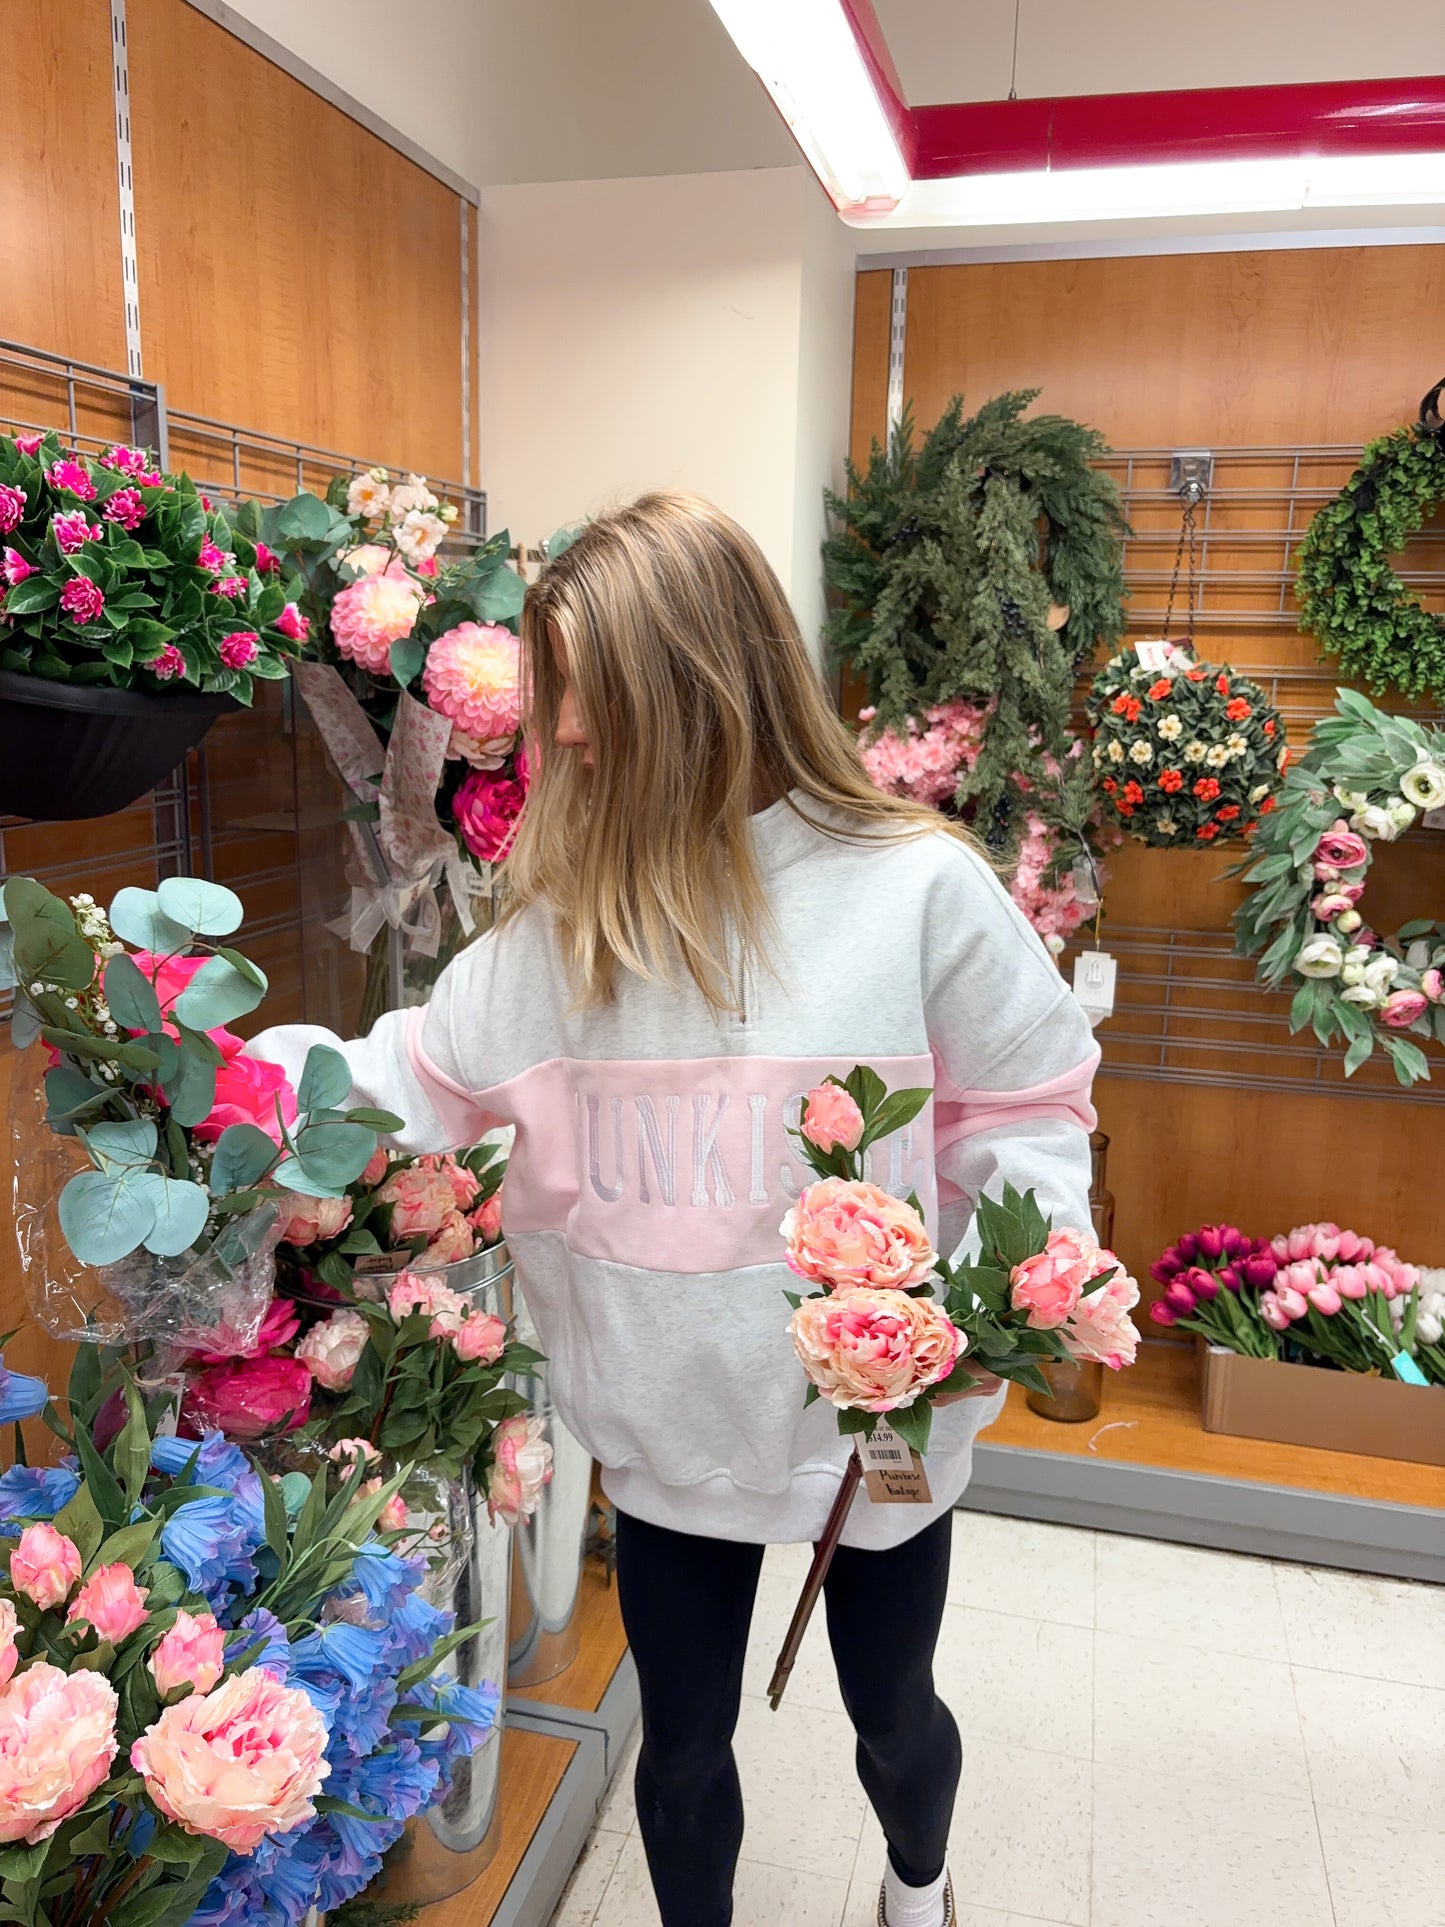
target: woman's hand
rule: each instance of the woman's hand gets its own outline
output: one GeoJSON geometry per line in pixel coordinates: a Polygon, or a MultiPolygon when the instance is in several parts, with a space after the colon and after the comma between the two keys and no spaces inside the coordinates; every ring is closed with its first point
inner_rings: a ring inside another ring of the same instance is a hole
{"type": "Polygon", "coordinates": [[[932,1400],[935,1410],[964,1400],[987,1398],[996,1393],[1004,1383],[997,1375],[978,1367],[971,1367],[966,1360],[960,1363],[958,1370],[971,1373],[978,1382],[966,1388],[955,1391],[947,1391],[932,1400]]]}

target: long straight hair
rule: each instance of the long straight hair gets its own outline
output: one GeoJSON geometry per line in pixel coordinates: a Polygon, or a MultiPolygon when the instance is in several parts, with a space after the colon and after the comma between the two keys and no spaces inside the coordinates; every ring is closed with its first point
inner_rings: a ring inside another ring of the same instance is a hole
{"type": "Polygon", "coordinates": [[[903,839],[947,828],[973,841],[931,809],[878,791],[864,771],[854,739],[833,708],[777,578],[754,539],[706,500],[682,493],[656,492],[587,524],[572,545],[547,564],[527,595],[521,623],[528,697],[527,733],[540,763],[507,867],[507,918],[538,901],[551,907],[579,1006],[608,1000],[618,969],[676,985],[680,966],[716,1014],[739,1010],[738,966],[768,960],[769,906],[749,827],[757,797],[782,798],[817,829],[842,840],[903,839]],[[553,741],[564,685],[559,646],[584,718],[594,766],[553,741]]]}

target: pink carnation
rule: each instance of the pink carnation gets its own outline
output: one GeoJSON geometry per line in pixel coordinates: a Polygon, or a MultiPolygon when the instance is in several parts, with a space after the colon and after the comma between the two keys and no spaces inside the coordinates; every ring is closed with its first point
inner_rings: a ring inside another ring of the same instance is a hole
{"type": "Polygon", "coordinates": [[[828,1177],[806,1188],[779,1228],[788,1246],[786,1263],[797,1275],[831,1290],[860,1286],[901,1290],[920,1284],[931,1272],[937,1258],[922,1220],[910,1205],[867,1182],[828,1177]]]}
{"type": "Polygon", "coordinates": [[[256,542],[254,565],[259,574],[267,574],[279,572],[281,565],[280,557],[263,542],[256,542]]]}
{"type": "Polygon", "coordinates": [[[85,466],[78,460],[72,457],[57,460],[47,472],[47,479],[56,490],[73,494],[80,500],[87,501],[95,499],[97,490],[85,466]]]}
{"type": "Polygon", "coordinates": [[[470,1258],[475,1252],[475,1236],[464,1214],[453,1209],[447,1216],[422,1253],[411,1260],[413,1267],[419,1270],[436,1270],[470,1258]]]}
{"type": "Polygon", "coordinates": [[[882,1413],[910,1405],[928,1388],[947,1377],[967,1342],[934,1301],[893,1290],[846,1288],[820,1298],[805,1299],[795,1310],[789,1326],[797,1354],[810,1381],[837,1407],[882,1413]]]}
{"type": "Polygon", "coordinates": [[[1029,1326],[1036,1329],[1055,1329],[1064,1325],[1075,1310],[1086,1286],[1108,1268],[1102,1261],[1103,1254],[1090,1237],[1074,1229],[1064,1228],[1049,1234],[1044,1251],[1015,1266],[1010,1275],[1012,1308],[1026,1313],[1029,1326]]]}
{"type": "Polygon", "coordinates": [[[129,487],[115,491],[102,510],[104,518],[117,524],[129,532],[134,531],[144,519],[146,511],[144,502],[136,490],[129,487]]]}
{"type": "Polygon", "coordinates": [[[10,533],[20,524],[27,501],[27,493],[17,487],[0,484],[0,533],[10,533]]]}
{"type": "Polygon", "coordinates": [[[119,1703],[114,1688],[101,1674],[87,1669],[68,1674],[44,1660],[35,1662],[0,1691],[0,1842],[35,1844],[50,1837],[63,1822],[81,1809],[106,1779],[117,1750],[115,1729],[119,1703]]]}
{"type": "Polygon", "coordinates": [[[369,1337],[369,1327],[363,1314],[344,1307],[313,1327],[296,1347],[295,1356],[309,1368],[315,1379],[327,1392],[338,1392],[349,1388],[369,1337]]]}
{"type": "Polygon", "coordinates": [[[88,541],[99,539],[104,531],[97,525],[91,525],[83,508],[56,513],[51,519],[51,528],[57,547],[63,555],[78,553],[88,541]]]}
{"type": "Polygon", "coordinates": [[[210,593],[228,599],[239,599],[244,597],[247,585],[245,577],[237,574],[230,574],[222,577],[210,585],[210,593]]]}
{"type": "Polygon", "coordinates": [[[208,1693],[221,1679],[224,1669],[224,1635],[213,1615],[205,1611],[194,1616],[180,1608],[174,1623],[154,1649],[148,1664],[158,1693],[163,1699],[189,1685],[198,1694],[208,1693]]]}
{"type": "Polygon", "coordinates": [[[351,1436],[339,1440],[329,1449],[327,1456],[330,1461],[349,1470],[358,1462],[363,1466],[380,1462],[381,1454],[377,1447],[364,1437],[351,1436]]]}
{"type": "Polygon", "coordinates": [[[391,1155],[383,1147],[379,1147],[365,1167],[358,1182],[362,1185],[369,1188],[378,1186],[385,1177],[391,1162],[391,1155]]]}
{"type": "Polygon", "coordinates": [[[85,625],[98,618],[104,606],[104,596],[96,583],[83,576],[77,576],[67,583],[61,594],[60,606],[79,625],[85,625]]]}
{"type": "Polygon", "coordinates": [[[233,670],[242,670],[249,666],[258,653],[259,637],[256,632],[238,631],[225,636],[220,645],[220,656],[224,667],[233,670]]]}
{"type": "Polygon", "coordinates": [[[477,742],[514,737],[521,723],[521,664],[519,639],[506,627],[467,622],[441,636],[430,645],[422,683],[431,708],[448,717],[477,742]]]}
{"type": "Polygon", "coordinates": [[[312,1377],[306,1363],[298,1358],[272,1356],[249,1360],[240,1359],[193,1373],[184,1399],[183,1416],[195,1429],[219,1429],[235,1440],[250,1441],[303,1426],[309,1417],[312,1377]]]}
{"type": "Polygon", "coordinates": [[[389,573],[365,577],[341,590],[332,604],[330,624],[337,651],[376,677],[390,675],[390,645],[411,634],[424,593],[408,576],[389,573]]]}
{"type": "Polygon", "coordinates": [[[525,787],[514,779],[486,770],[474,770],[462,783],[453,797],[453,810],[459,832],[469,851],[481,862],[498,862],[504,858],[511,845],[525,801],[525,787]]]}
{"type": "Polygon", "coordinates": [[[445,1176],[451,1188],[457,1208],[463,1211],[469,1210],[475,1202],[480,1185],[475,1175],[453,1155],[448,1153],[428,1153],[416,1160],[420,1168],[439,1172],[445,1176]]]}
{"type": "Polygon", "coordinates": [[[492,1436],[492,1463],[485,1478],[489,1517],[514,1527],[534,1514],[543,1490],[553,1477],[552,1447],[545,1437],[545,1422],[534,1415],[514,1415],[501,1420],[492,1436]]]}
{"type": "Polygon", "coordinates": [[[299,642],[305,641],[309,635],[310,625],[308,618],[302,615],[296,603],[288,601],[275,619],[273,626],[281,634],[291,640],[299,642]]]}
{"type": "Polygon", "coordinates": [[[181,651],[173,644],[167,644],[157,658],[148,666],[152,674],[163,681],[184,677],[186,673],[186,661],[181,651]]]}
{"type": "Polygon", "coordinates": [[[430,1336],[438,1339],[455,1337],[471,1309],[468,1300],[435,1279],[405,1270],[393,1285],[387,1302],[392,1316],[399,1321],[414,1313],[431,1315],[430,1336]]]}
{"type": "Polygon", "coordinates": [[[26,561],[13,547],[6,546],[3,551],[3,565],[0,570],[9,586],[15,586],[36,572],[34,566],[26,561]]]}
{"type": "Polygon", "coordinates": [[[17,1639],[19,1621],[15,1606],[11,1600],[0,1597],[0,1687],[6,1686],[14,1675],[19,1658],[17,1639]]]}
{"type": "Polygon", "coordinates": [[[223,572],[232,558],[221,549],[212,537],[208,534],[203,537],[198,554],[197,565],[214,573],[223,572]]]}
{"type": "Polygon", "coordinates": [[[863,1116],[853,1097],[841,1085],[825,1083],[806,1094],[800,1134],[826,1155],[839,1148],[851,1152],[857,1148],[863,1133],[863,1116]]]}
{"type": "Polygon", "coordinates": [[[122,444],[118,444],[109,449],[100,459],[100,466],[137,479],[146,474],[147,462],[145,451],[122,444]]]}
{"type": "Polygon", "coordinates": [[[99,1639],[117,1646],[141,1626],[149,1616],[145,1605],[149,1589],[136,1586],[133,1569],[122,1561],[98,1567],[72,1600],[66,1615],[67,1621],[85,1620],[91,1625],[99,1639]]]}
{"type": "MultiPolygon", "coordinates": [[[[377,1516],[376,1527],[379,1532],[395,1532],[405,1530],[408,1524],[407,1508],[401,1493],[397,1490],[386,1500],[377,1516]]],[[[384,1482],[379,1477],[364,1481],[360,1489],[360,1496],[368,1497],[382,1490],[384,1482]]]]}

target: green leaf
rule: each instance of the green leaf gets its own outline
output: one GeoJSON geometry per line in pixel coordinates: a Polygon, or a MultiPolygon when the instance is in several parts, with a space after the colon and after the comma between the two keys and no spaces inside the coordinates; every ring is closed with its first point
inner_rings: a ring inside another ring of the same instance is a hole
{"type": "Polygon", "coordinates": [[[159,1256],[174,1257],[186,1252],[202,1236],[209,1213],[210,1201],[206,1188],[188,1179],[177,1180],[155,1172],[144,1172],[134,1180],[135,1188],[154,1207],[154,1224],[143,1240],[146,1249],[159,1256]]]}
{"type": "Polygon", "coordinates": [[[157,1127],[152,1119],[136,1119],[104,1122],[92,1126],[85,1134],[86,1145],[97,1162],[104,1168],[145,1167],[155,1157],[158,1143],[157,1127]]]}
{"type": "Polygon", "coordinates": [[[71,1539],[79,1549],[83,1566],[88,1566],[98,1550],[105,1536],[105,1526],[88,1483],[81,1485],[74,1495],[56,1515],[53,1522],[55,1529],[71,1539]]]}
{"type": "MultiPolygon", "coordinates": [[[[102,1541],[95,1556],[96,1564],[125,1563],[135,1570],[144,1558],[158,1534],[162,1523],[159,1517],[136,1522],[111,1533],[102,1541]]],[[[139,1498],[140,1485],[133,1486],[128,1475],[125,1488],[128,1497],[139,1498]]]]}
{"type": "Polygon", "coordinates": [[[865,1126],[871,1123],[874,1114],[887,1097],[887,1089],[882,1079],[869,1067],[857,1066],[844,1081],[844,1087],[854,1099],[863,1115],[865,1126]]]}
{"type": "Polygon", "coordinates": [[[344,1104],[352,1089],[353,1078],[350,1066],[342,1053],[324,1045],[312,1045],[307,1055],[297,1090],[298,1107],[304,1113],[337,1108],[344,1104]]]}
{"type": "Polygon", "coordinates": [[[427,652],[426,644],[422,638],[412,634],[391,644],[389,654],[391,675],[405,689],[421,671],[427,652]]]}
{"type": "Polygon", "coordinates": [[[163,914],[155,891],[126,887],[118,892],[110,905],[109,920],[116,936],[140,949],[164,957],[184,950],[189,946],[192,932],[163,914]]]}
{"type": "Polygon", "coordinates": [[[405,1120],[394,1113],[368,1107],[359,1107],[346,1110],[344,1121],[366,1127],[374,1132],[386,1135],[393,1135],[405,1129],[405,1120]]]}
{"type": "Polygon", "coordinates": [[[133,1187],[130,1170],[122,1170],[113,1175],[100,1171],[82,1172],[68,1181],[59,1195],[58,1213],[61,1229],[73,1253],[81,1262],[98,1266],[112,1263],[134,1251],[150,1232],[154,1223],[154,1205],[133,1187]]]}
{"type": "Polygon", "coordinates": [[[335,514],[320,498],[309,492],[303,492],[267,514],[276,539],[282,545],[298,542],[314,542],[323,540],[329,534],[335,514]]]}
{"type": "Polygon", "coordinates": [[[13,969],[18,980],[26,985],[36,980],[78,993],[89,988],[94,977],[96,960],[90,946],[71,929],[67,932],[51,921],[13,914],[10,919],[13,933],[13,969]]]}
{"type": "Polygon", "coordinates": [[[152,985],[127,953],[112,958],[106,966],[103,980],[106,1000],[113,1018],[121,1028],[149,1034],[162,1032],[162,1016],[159,1001],[152,985]]]}
{"type": "Polygon", "coordinates": [[[288,1532],[286,1499],[281,1484],[262,1469],[258,1474],[262,1491],[266,1543],[279,1560],[285,1562],[288,1550],[288,1532]]]}
{"type": "Polygon", "coordinates": [[[917,1117],[933,1095],[932,1087],[899,1090],[889,1095],[879,1107],[866,1133],[860,1149],[887,1138],[917,1117]]]}
{"type": "Polygon", "coordinates": [[[887,1414],[888,1423],[903,1442],[921,1455],[926,1453],[930,1436],[932,1419],[932,1404],[926,1397],[921,1397],[908,1407],[897,1409],[887,1414]]]}
{"type": "Polygon", "coordinates": [[[471,606],[479,622],[509,624],[520,616],[525,600],[527,583],[509,567],[501,567],[477,584],[469,597],[471,606]]]}
{"type": "Polygon", "coordinates": [[[187,1050],[180,1056],[172,1076],[164,1080],[163,1089],[174,1120],[180,1127],[191,1128],[205,1121],[214,1107],[217,1071],[213,1063],[187,1050]]]}
{"type": "Polygon", "coordinates": [[[6,615],[10,617],[39,613],[57,607],[62,590],[42,573],[37,573],[7,590],[5,600],[6,615]]]}
{"type": "Polygon", "coordinates": [[[264,1131],[249,1122],[227,1126],[217,1141],[210,1172],[210,1188],[217,1197],[233,1191],[246,1190],[261,1182],[278,1158],[278,1146],[264,1131]]]}
{"type": "Polygon", "coordinates": [[[172,921],[200,934],[210,936],[228,935],[240,926],[245,912],[241,900],[229,889],[203,879],[184,877],[163,879],[156,893],[160,911],[172,921]]]}
{"type": "Polygon", "coordinates": [[[296,1157],[313,1181],[344,1187],[357,1180],[377,1148],[375,1134],[361,1126],[349,1123],[326,1123],[304,1127],[295,1137],[296,1157]]]}
{"type": "Polygon", "coordinates": [[[210,1031],[254,1010],[263,999],[267,986],[264,977],[259,985],[223,957],[208,958],[176,1001],[174,1013],[180,1022],[197,1030],[210,1031]]]}
{"type": "Polygon", "coordinates": [[[75,1134],[75,1120],[84,1118],[90,1111],[109,1102],[109,1088],[98,1087],[82,1072],[72,1065],[62,1063],[46,1071],[44,1085],[47,1102],[47,1127],[58,1134],[70,1136],[75,1134]]]}

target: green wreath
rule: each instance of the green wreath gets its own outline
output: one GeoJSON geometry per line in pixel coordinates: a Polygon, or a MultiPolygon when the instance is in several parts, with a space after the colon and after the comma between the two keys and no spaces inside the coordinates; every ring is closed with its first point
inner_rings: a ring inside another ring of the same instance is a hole
{"type": "Polygon", "coordinates": [[[1342,671],[1379,692],[1393,690],[1415,699],[1425,693],[1445,703],[1445,616],[1428,612],[1402,583],[1391,562],[1436,505],[1445,502],[1445,427],[1438,409],[1444,380],[1422,400],[1419,421],[1372,442],[1343,492],[1313,518],[1299,548],[1296,593],[1302,609],[1301,627],[1315,636],[1323,654],[1337,654],[1342,671]]]}
{"type": "Polygon", "coordinates": [[[1256,833],[1254,854],[1234,871],[1255,888],[1234,915],[1238,954],[1261,954],[1256,972],[1267,988],[1296,985],[1289,1021],[1292,1033],[1311,1026],[1322,1045],[1345,1041],[1345,1074],[1352,1075],[1379,1045],[1388,1053],[1402,1085],[1430,1076],[1426,1056],[1412,1036],[1445,1044],[1445,923],[1427,918],[1410,922],[1384,940],[1367,926],[1360,903],[1376,843],[1395,840],[1425,811],[1445,806],[1445,732],[1383,713],[1357,692],[1339,689],[1334,713],[1316,727],[1309,751],[1286,772],[1278,807],[1256,833]]]}
{"type": "Polygon", "coordinates": [[[1153,846],[1197,849],[1249,835],[1260,818],[1270,812],[1285,753],[1282,721],[1260,686],[1224,665],[1200,664],[1184,650],[1171,648],[1163,668],[1144,667],[1132,646],[1115,655],[1095,679],[1085,706],[1095,737],[1092,757],[1095,779],[1105,798],[1105,817],[1131,838],[1153,846]]]}

